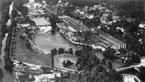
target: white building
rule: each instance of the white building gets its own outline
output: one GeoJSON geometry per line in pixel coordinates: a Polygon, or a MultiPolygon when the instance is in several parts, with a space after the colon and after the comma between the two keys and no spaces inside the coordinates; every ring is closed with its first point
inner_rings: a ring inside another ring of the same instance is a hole
{"type": "Polygon", "coordinates": [[[31,3],[35,2],[35,0],[29,0],[29,3],[31,3]]]}
{"type": "Polygon", "coordinates": [[[141,81],[137,76],[129,74],[123,74],[123,82],[141,82],[141,81]]]}
{"type": "Polygon", "coordinates": [[[140,24],[139,25],[140,28],[145,28],[145,23],[142,23],[140,24]]]}

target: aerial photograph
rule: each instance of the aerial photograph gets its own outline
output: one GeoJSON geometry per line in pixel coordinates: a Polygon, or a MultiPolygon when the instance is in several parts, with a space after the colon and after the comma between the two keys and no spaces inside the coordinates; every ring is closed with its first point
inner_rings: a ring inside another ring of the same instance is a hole
{"type": "Polygon", "coordinates": [[[0,0],[0,82],[145,82],[145,0],[0,0]]]}

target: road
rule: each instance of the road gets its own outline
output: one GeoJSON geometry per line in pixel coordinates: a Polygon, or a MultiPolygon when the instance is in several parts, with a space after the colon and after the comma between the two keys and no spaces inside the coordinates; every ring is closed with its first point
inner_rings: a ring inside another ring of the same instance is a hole
{"type": "Polygon", "coordinates": [[[145,66],[145,57],[142,57],[141,59],[141,63],[140,63],[136,65],[132,65],[127,67],[121,68],[116,69],[116,71],[119,71],[117,72],[122,71],[132,68],[134,68],[138,71],[139,71],[138,67],[145,66]]]}

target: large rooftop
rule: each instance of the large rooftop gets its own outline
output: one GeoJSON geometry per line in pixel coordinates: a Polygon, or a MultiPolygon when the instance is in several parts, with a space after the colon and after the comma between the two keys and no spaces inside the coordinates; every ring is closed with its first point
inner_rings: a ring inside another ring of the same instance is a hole
{"type": "Polygon", "coordinates": [[[47,20],[43,17],[39,17],[31,19],[32,20],[37,24],[35,25],[50,25],[49,21],[47,20]]]}
{"type": "Polygon", "coordinates": [[[76,20],[68,16],[65,16],[63,19],[64,22],[68,25],[69,25],[74,29],[78,31],[80,30],[85,31],[89,29],[84,25],[80,23],[76,20]]]}
{"type": "Polygon", "coordinates": [[[98,30],[96,31],[100,34],[98,35],[104,38],[108,41],[116,45],[117,44],[125,44],[125,43],[116,38],[115,38],[112,36],[108,34],[103,32],[104,31],[98,30]]]}

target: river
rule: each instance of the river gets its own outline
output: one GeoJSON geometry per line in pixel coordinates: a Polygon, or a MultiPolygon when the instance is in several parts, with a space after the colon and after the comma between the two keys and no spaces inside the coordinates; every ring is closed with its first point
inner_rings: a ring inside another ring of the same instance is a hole
{"type": "Polygon", "coordinates": [[[0,68],[2,68],[3,76],[4,76],[2,80],[2,82],[15,82],[14,79],[14,75],[13,74],[8,72],[4,69],[5,63],[4,57],[5,55],[5,51],[4,50],[6,45],[6,41],[7,39],[8,33],[6,33],[4,39],[2,41],[1,56],[0,54],[1,64],[0,65],[1,67],[0,68]]]}
{"type": "MultiPolygon", "coordinates": [[[[1,42],[2,44],[2,46],[0,46],[1,48],[0,47],[1,51],[0,60],[1,60],[0,64],[0,68],[1,68],[3,73],[3,77],[2,82],[15,82],[14,79],[14,75],[13,74],[8,72],[4,69],[5,65],[5,59],[4,61],[5,51],[4,50],[6,45],[6,41],[7,39],[8,33],[6,33],[5,36],[1,42]]],[[[2,6],[4,0],[0,0],[0,10],[1,8],[0,15],[0,39],[2,39],[1,34],[2,36],[1,32],[2,34],[2,29],[1,24],[3,20],[2,17],[2,8],[1,10],[2,6]]],[[[1,79],[0,81],[1,82],[1,79]]]]}

